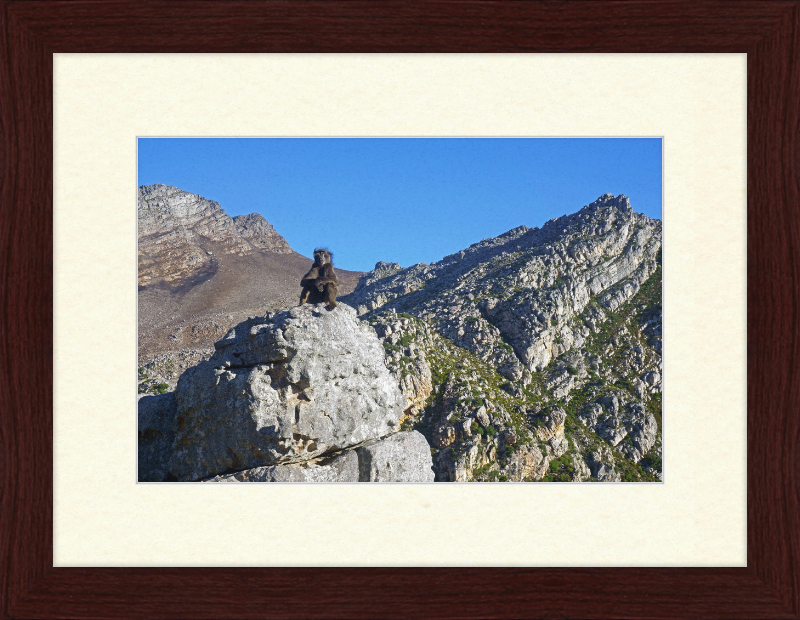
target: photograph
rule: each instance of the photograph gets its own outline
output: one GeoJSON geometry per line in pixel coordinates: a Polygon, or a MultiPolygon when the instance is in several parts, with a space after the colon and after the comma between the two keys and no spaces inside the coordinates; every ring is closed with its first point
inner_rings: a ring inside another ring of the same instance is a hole
{"type": "Polygon", "coordinates": [[[138,482],[495,482],[663,482],[662,220],[663,146],[662,137],[335,137],[139,137],[137,141],[138,347],[138,482]]]}

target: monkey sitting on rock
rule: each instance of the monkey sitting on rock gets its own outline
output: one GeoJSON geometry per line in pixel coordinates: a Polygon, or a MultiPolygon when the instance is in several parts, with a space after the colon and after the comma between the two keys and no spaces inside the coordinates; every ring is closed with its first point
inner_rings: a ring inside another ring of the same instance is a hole
{"type": "Polygon", "coordinates": [[[327,249],[317,248],[314,252],[314,262],[311,269],[301,280],[302,291],[300,297],[300,305],[307,303],[316,304],[324,301],[329,310],[333,310],[337,305],[336,301],[338,280],[332,264],[332,255],[327,249]]]}

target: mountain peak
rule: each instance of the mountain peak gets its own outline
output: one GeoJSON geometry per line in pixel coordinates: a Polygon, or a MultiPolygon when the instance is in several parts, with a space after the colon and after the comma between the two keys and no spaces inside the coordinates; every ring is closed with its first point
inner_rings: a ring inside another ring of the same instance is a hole
{"type": "Polygon", "coordinates": [[[442,335],[482,356],[491,356],[510,378],[518,379],[525,372],[541,370],[555,357],[570,350],[575,338],[559,335],[572,313],[583,311],[592,296],[612,310],[634,295],[642,284],[656,269],[656,256],[661,246],[661,222],[633,212],[628,197],[605,194],[578,212],[550,220],[540,229],[520,226],[494,238],[486,239],[430,265],[402,270],[376,269],[362,277],[354,292],[341,299],[369,316],[384,308],[432,319],[442,335]],[[476,339],[481,323],[455,326],[447,309],[455,297],[461,297],[461,309],[472,308],[467,314],[495,322],[491,317],[496,315],[509,317],[497,323],[500,340],[476,339]],[[534,305],[541,309],[532,314],[526,309],[534,305]]]}
{"type": "Polygon", "coordinates": [[[241,256],[260,250],[276,253],[293,253],[289,245],[259,213],[230,218],[217,202],[175,187],[163,184],[141,185],[138,190],[139,262],[139,285],[146,286],[162,281],[181,283],[214,271],[214,254],[234,254],[241,256]]]}

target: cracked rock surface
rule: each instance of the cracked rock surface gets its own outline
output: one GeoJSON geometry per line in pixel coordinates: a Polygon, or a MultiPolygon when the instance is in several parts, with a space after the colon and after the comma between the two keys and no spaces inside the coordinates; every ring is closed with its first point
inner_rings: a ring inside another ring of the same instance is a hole
{"type": "Polygon", "coordinates": [[[330,312],[321,304],[301,306],[253,318],[236,325],[223,339],[215,343],[216,353],[207,361],[187,370],[179,379],[176,391],[175,441],[168,469],[179,480],[195,480],[229,471],[272,465],[311,461],[328,453],[349,448],[399,431],[399,422],[407,401],[384,363],[384,350],[373,328],[357,319],[355,311],[343,303],[330,312]]]}
{"type": "Polygon", "coordinates": [[[386,438],[342,453],[334,457],[314,462],[266,466],[214,477],[205,482],[433,482],[434,478],[430,448],[424,437],[416,431],[394,433],[386,438]]]}

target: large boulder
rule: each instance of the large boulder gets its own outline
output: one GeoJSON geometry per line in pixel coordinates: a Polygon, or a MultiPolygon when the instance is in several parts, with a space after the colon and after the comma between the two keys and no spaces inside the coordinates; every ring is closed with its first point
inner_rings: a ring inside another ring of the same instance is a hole
{"type": "Polygon", "coordinates": [[[434,482],[433,464],[429,444],[423,435],[416,431],[409,431],[395,434],[379,442],[358,448],[360,480],[376,482],[434,482]]]}
{"type": "Polygon", "coordinates": [[[175,397],[177,405],[174,446],[168,469],[180,480],[196,480],[234,470],[309,461],[328,453],[352,447],[398,432],[405,398],[384,364],[384,350],[372,327],[359,321],[354,310],[343,303],[331,312],[322,305],[309,304],[253,318],[237,325],[215,345],[216,353],[207,361],[187,370],[178,381],[175,397]]]}

